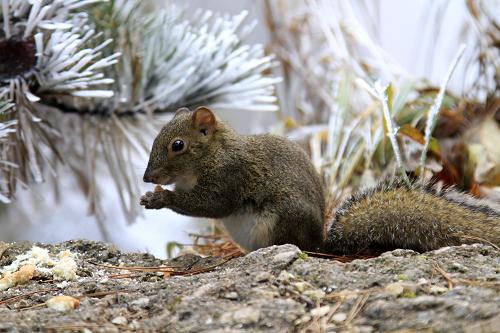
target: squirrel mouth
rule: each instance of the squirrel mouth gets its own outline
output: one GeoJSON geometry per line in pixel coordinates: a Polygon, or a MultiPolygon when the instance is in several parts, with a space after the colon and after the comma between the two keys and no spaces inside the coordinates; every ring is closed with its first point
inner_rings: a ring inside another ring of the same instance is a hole
{"type": "Polygon", "coordinates": [[[175,177],[173,177],[169,176],[171,177],[166,177],[157,183],[156,185],[159,186],[163,185],[163,186],[167,185],[171,185],[171,184],[175,183],[175,177]]]}

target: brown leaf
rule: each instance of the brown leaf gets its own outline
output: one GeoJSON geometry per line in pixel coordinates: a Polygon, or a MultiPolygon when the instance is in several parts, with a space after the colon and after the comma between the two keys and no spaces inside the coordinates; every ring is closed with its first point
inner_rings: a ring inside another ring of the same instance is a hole
{"type": "Polygon", "coordinates": [[[398,133],[399,134],[404,135],[408,137],[414,141],[419,143],[423,145],[425,141],[424,137],[420,131],[414,127],[409,124],[404,124],[399,128],[398,133]]]}

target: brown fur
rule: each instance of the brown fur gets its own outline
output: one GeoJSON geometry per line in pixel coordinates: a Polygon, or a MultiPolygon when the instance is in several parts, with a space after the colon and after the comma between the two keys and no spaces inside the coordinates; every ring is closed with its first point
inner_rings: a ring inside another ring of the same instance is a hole
{"type": "Polygon", "coordinates": [[[143,181],[164,184],[174,183],[187,172],[197,178],[197,184],[190,190],[176,187],[175,191],[150,192],[141,198],[141,203],[148,208],[158,209],[165,207],[184,215],[224,219],[233,215],[239,216],[244,214],[253,216],[259,225],[255,229],[249,227],[248,238],[256,238],[249,241],[249,249],[275,244],[294,243],[304,249],[314,250],[318,248],[322,235],[324,208],[324,195],[319,176],[310,162],[308,156],[298,145],[278,136],[268,135],[240,136],[225,124],[217,120],[205,127],[207,134],[202,133],[197,121],[204,118],[199,113],[206,113],[206,108],[199,108],[194,112],[178,112],[174,119],[165,126],[154,141],[148,166],[143,181]],[[189,147],[183,154],[173,154],[168,146],[176,137],[185,141],[189,147]],[[264,234],[268,228],[271,235],[264,234]]]}
{"type": "Polygon", "coordinates": [[[305,250],[352,254],[365,250],[379,251],[401,248],[425,251],[449,245],[476,242],[478,237],[495,244],[500,244],[500,209],[454,191],[437,192],[432,186],[406,185],[401,181],[381,183],[377,188],[354,195],[336,210],[325,240],[322,232],[325,213],[325,200],[320,178],[305,152],[296,144],[284,138],[271,135],[241,136],[217,119],[209,109],[201,107],[194,112],[184,109],[179,110],[171,121],[161,131],[154,142],[144,181],[159,184],[177,184],[174,191],[149,192],[141,197],[141,204],[150,209],[168,208],[185,215],[221,219],[232,236],[243,246],[250,249],[276,244],[293,243],[305,250]],[[186,143],[182,151],[174,152],[171,144],[178,139],[186,143]]]}
{"type": "Polygon", "coordinates": [[[450,189],[440,193],[430,184],[422,185],[416,182],[408,186],[401,180],[383,182],[375,188],[354,195],[337,210],[330,226],[324,251],[335,253],[352,254],[364,251],[381,251],[402,248],[411,249],[422,252],[446,246],[477,242],[482,239],[487,243],[500,244],[500,209],[493,203],[475,199],[469,196],[450,189]]]}

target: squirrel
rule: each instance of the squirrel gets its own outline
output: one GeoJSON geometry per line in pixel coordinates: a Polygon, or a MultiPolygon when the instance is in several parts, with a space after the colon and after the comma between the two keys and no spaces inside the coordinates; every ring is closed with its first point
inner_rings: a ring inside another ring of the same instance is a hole
{"type": "Polygon", "coordinates": [[[435,186],[418,182],[408,183],[401,180],[385,181],[374,188],[353,195],[338,207],[330,219],[326,209],[325,194],[320,176],[304,150],[297,144],[285,138],[273,135],[239,135],[225,123],[219,120],[208,107],[198,107],[194,112],[186,108],[179,109],[154,140],[148,164],[143,178],[144,182],[165,185],[176,184],[173,191],[161,188],[143,195],[139,203],[149,209],[167,208],[184,215],[219,219],[234,241],[247,250],[288,243],[294,244],[303,250],[335,254],[356,254],[366,251],[383,251],[402,248],[423,252],[446,246],[482,241],[497,246],[500,242],[500,208],[497,204],[478,199],[451,189],[438,191],[435,186]]]}

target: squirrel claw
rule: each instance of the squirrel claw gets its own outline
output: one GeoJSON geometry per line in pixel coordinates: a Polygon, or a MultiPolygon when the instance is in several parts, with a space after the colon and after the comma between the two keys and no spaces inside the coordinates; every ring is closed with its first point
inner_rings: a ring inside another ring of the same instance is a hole
{"type": "Polygon", "coordinates": [[[140,205],[144,205],[146,209],[157,209],[164,208],[165,206],[164,202],[163,193],[161,192],[153,192],[147,191],[140,199],[140,205]]]}

